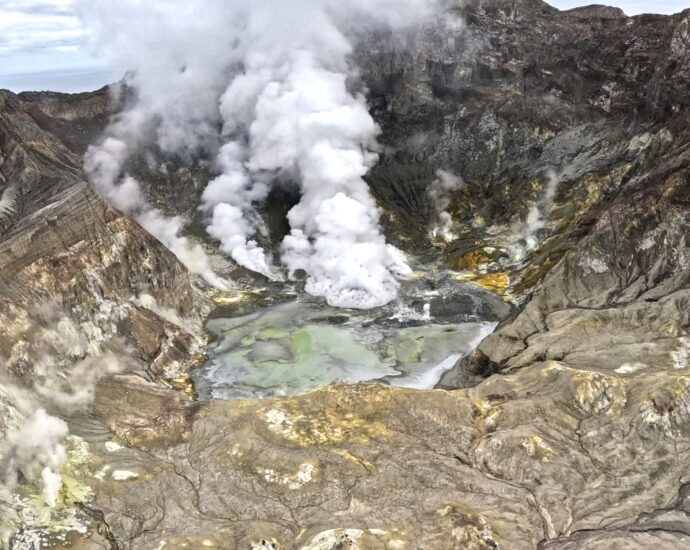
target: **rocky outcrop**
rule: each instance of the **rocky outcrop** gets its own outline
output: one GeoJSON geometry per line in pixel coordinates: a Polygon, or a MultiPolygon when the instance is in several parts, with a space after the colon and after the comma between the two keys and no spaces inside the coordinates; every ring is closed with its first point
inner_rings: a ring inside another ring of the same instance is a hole
{"type": "MultiPolygon", "coordinates": [[[[184,388],[186,371],[204,349],[205,337],[201,324],[209,308],[178,259],[137,224],[106,204],[85,181],[78,150],[72,150],[60,135],[47,130],[46,120],[38,116],[34,105],[4,91],[0,95],[0,318],[0,444],[8,433],[21,427],[22,415],[39,406],[64,412],[86,411],[97,380],[114,372],[132,370],[149,379],[184,388]]],[[[0,547],[6,542],[6,533],[21,524],[15,506],[5,501],[5,491],[0,492],[0,547]]],[[[67,106],[55,107],[57,116],[80,120],[67,106]]],[[[14,452],[2,447],[3,470],[14,452]]],[[[2,471],[2,480],[14,474],[2,471]]]]}
{"type": "MultiPolygon", "coordinates": [[[[3,196],[12,195],[12,205],[6,209],[4,232],[0,236],[0,355],[6,359],[5,367],[12,375],[31,380],[31,367],[45,355],[58,362],[63,358],[72,360],[110,351],[125,351],[118,339],[125,338],[128,356],[141,361],[153,370],[173,376],[175,361],[189,361],[190,351],[199,347],[204,306],[186,271],[172,254],[134,222],[109,206],[92,191],[81,171],[81,159],[55,134],[45,131],[35,119],[35,105],[4,91],[0,122],[4,183],[3,196]],[[66,338],[65,349],[58,349],[66,338]]],[[[74,111],[79,97],[60,107],[54,106],[55,98],[49,96],[38,102],[51,114],[69,120],[82,120],[74,111]]],[[[93,96],[84,96],[88,106],[82,118],[89,118],[93,96]]]]}
{"type": "MultiPolygon", "coordinates": [[[[604,548],[625,541],[626,548],[682,548],[690,526],[685,518],[684,476],[686,467],[688,382],[677,375],[647,375],[640,380],[601,374],[554,361],[533,365],[509,376],[494,376],[471,390],[421,392],[370,385],[333,386],[298,397],[261,401],[218,401],[203,405],[193,416],[181,440],[174,428],[165,450],[156,450],[156,442],[131,440],[123,429],[115,441],[92,443],[90,484],[95,492],[94,503],[115,538],[133,548],[169,547],[254,548],[338,548],[347,542],[355,548],[604,548]]],[[[169,402],[154,400],[165,418],[179,418],[187,408],[172,413],[169,402]]],[[[117,385],[100,390],[118,396],[117,385]]]]}
{"type": "Polygon", "coordinates": [[[436,213],[426,191],[438,167],[462,177],[464,185],[452,193],[449,211],[456,223],[451,241],[436,243],[450,266],[472,272],[506,273],[514,295],[525,295],[581,236],[576,229],[599,212],[596,206],[616,193],[617,187],[668,159],[669,146],[681,143],[688,100],[684,48],[688,11],[672,17],[654,16],[625,17],[618,9],[596,6],[561,12],[540,1],[479,0],[457,4],[435,22],[404,36],[366,36],[355,54],[368,90],[372,109],[383,130],[381,163],[367,176],[372,188],[386,208],[389,233],[399,238],[402,247],[428,249],[428,227],[436,213]],[[549,179],[556,179],[556,189],[549,190],[549,179]]]}

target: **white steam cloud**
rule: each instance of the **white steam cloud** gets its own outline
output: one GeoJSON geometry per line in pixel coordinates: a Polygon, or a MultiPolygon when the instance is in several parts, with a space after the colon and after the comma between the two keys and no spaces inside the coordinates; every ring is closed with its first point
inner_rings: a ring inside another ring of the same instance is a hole
{"type": "Polygon", "coordinates": [[[35,479],[41,477],[42,495],[48,507],[56,507],[59,491],[62,485],[62,479],[60,472],[67,456],[63,440],[68,434],[67,424],[62,420],[47,413],[42,409],[37,409],[20,429],[8,435],[8,442],[12,447],[13,453],[5,467],[6,473],[11,478],[5,480],[6,484],[12,486],[16,484],[19,473],[26,479],[35,479]]]}
{"type": "Polygon", "coordinates": [[[199,275],[212,285],[218,288],[225,289],[227,285],[213,271],[208,257],[200,245],[192,243],[188,238],[180,235],[186,221],[179,216],[167,217],[161,211],[150,206],[144,196],[139,182],[128,174],[122,174],[124,163],[139,144],[143,128],[137,124],[141,121],[126,114],[108,129],[109,135],[99,144],[89,148],[85,157],[85,168],[96,188],[113,206],[133,215],[138,222],[175,254],[182,263],[193,273],[199,275]]]}
{"type": "Polygon", "coordinates": [[[539,247],[540,243],[540,239],[539,235],[540,231],[546,227],[546,221],[545,216],[553,206],[560,178],[552,169],[547,172],[547,182],[544,190],[540,198],[530,209],[524,223],[518,233],[519,240],[511,244],[508,248],[508,253],[512,262],[518,262],[524,260],[528,255],[539,247]]]}
{"type": "Polygon", "coordinates": [[[448,210],[450,206],[452,193],[459,191],[464,185],[462,178],[452,173],[445,170],[440,169],[436,171],[436,178],[427,189],[427,193],[431,202],[435,209],[438,217],[436,223],[432,226],[430,234],[434,238],[438,238],[449,241],[456,237],[451,231],[453,222],[452,217],[448,210]]]}
{"type": "MultiPolygon", "coordinates": [[[[104,349],[104,330],[91,323],[79,323],[64,315],[55,303],[46,303],[37,308],[38,316],[44,321],[44,326],[39,326],[32,345],[18,343],[13,352],[31,364],[31,386],[19,386],[4,377],[0,377],[0,506],[13,501],[12,493],[20,481],[31,484],[40,489],[43,500],[50,509],[61,506],[60,492],[62,487],[61,471],[67,459],[65,440],[68,434],[67,424],[56,415],[65,416],[86,411],[94,399],[96,385],[101,378],[124,371],[126,363],[104,349]]],[[[0,545],[13,518],[0,516],[0,545]]],[[[111,309],[107,308],[94,315],[104,314],[116,324],[119,316],[111,309]]]]}
{"type": "MultiPolygon", "coordinates": [[[[218,0],[150,2],[131,0],[82,1],[82,13],[100,44],[108,47],[123,69],[134,71],[130,82],[137,94],[136,102],[114,122],[103,145],[91,151],[86,165],[104,196],[127,211],[148,211],[138,183],[122,174],[122,165],[134,149],[151,141],[163,151],[189,155],[200,149],[216,153],[218,175],[205,189],[201,207],[208,217],[208,233],[220,241],[221,250],[245,267],[275,278],[280,276],[254,237],[262,228],[255,207],[266,198],[274,181],[288,180],[299,183],[302,201],[289,212],[290,233],[281,246],[281,261],[289,272],[306,271],[308,292],[325,297],[332,305],[367,308],[382,305],[394,298],[399,287],[396,277],[409,271],[401,252],[387,244],[378,226],[379,213],[363,177],[377,160],[376,138],[379,130],[368,111],[364,94],[351,90],[351,30],[363,23],[401,27],[415,23],[428,14],[433,0],[354,0],[346,3],[338,0],[218,0]]],[[[159,224],[151,225],[173,250],[181,227],[160,229],[167,223],[158,215],[159,224]]]]}
{"type": "Polygon", "coordinates": [[[12,491],[21,478],[41,486],[41,494],[47,506],[54,509],[57,505],[62,484],[61,470],[67,459],[67,454],[64,441],[69,432],[67,424],[60,418],[47,413],[45,406],[64,415],[84,411],[93,402],[96,385],[101,378],[121,372],[124,364],[114,356],[107,354],[99,357],[88,357],[69,368],[60,369],[47,358],[46,364],[36,363],[36,383],[29,389],[0,383],[0,401],[5,408],[4,413],[14,420],[4,439],[0,437],[0,501],[9,499],[3,492],[12,491]]]}

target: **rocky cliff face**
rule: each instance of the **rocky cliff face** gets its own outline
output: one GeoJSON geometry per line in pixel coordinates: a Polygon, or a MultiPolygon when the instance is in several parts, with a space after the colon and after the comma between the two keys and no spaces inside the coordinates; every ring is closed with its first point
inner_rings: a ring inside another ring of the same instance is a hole
{"type": "Polygon", "coordinates": [[[685,140],[688,49],[683,46],[688,13],[672,17],[655,16],[625,17],[619,9],[595,7],[560,12],[538,1],[468,1],[466,7],[448,10],[438,22],[407,36],[368,36],[355,55],[370,93],[373,110],[383,129],[384,155],[369,177],[372,187],[388,208],[393,233],[426,248],[426,227],[417,221],[434,217],[426,190],[439,166],[460,176],[465,184],[453,194],[449,212],[458,223],[455,237],[443,250],[451,266],[474,269],[478,260],[484,270],[495,273],[507,267],[517,293],[526,293],[580,236],[580,229],[590,217],[587,213],[629,179],[646,173],[664,159],[677,157],[677,146],[685,140]],[[531,238],[526,255],[516,257],[509,248],[531,238]],[[539,256],[529,269],[513,271],[532,252],[539,256]],[[534,210],[540,211],[544,223],[526,224],[534,210]],[[549,173],[558,182],[548,198],[549,173]],[[409,234],[409,227],[419,228],[423,234],[409,234]],[[497,262],[504,255],[513,256],[513,261],[497,262]]]}
{"type": "MultiPolygon", "coordinates": [[[[178,261],[134,222],[106,205],[85,185],[79,157],[119,103],[104,91],[78,96],[0,94],[0,355],[6,382],[31,387],[47,370],[66,369],[88,357],[128,357],[127,372],[99,381],[89,421],[73,418],[73,433],[84,442],[66,466],[87,496],[74,497],[91,529],[50,540],[58,548],[560,548],[690,548],[687,466],[690,447],[690,350],[688,309],[690,181],[688,11],[676,16],[625,17],[619,10],[597,6],[561,13],[538,0],[474,0],[450,9],[437,21],[403,37],[364,33],[355,56],[382,131],[382,159],[368,179],[383,208],[388,236],[420,258],[437,258],[466,277],[518,299],[521,308],[441,382],[445,389],[423,392],[369,385],[335,385],[298,397],[198,404],[172,389],[200,346],[200,323],[207,306],[178,261]],[[427,191],[441,168],[461,179],[446,204],[453,221],[446,239],[428,237],[438,212],[427,191]]],[[[150,175],[148,193],[160,204],[179,192],[193,200],[202,171],[179,165],[165,183],[150,175]]],[[[11,429],[12,405],[0,390],[0,429],[11,429]]],[[[34,534],[26,529],[13,544],[30,549],[34,534]]],[[[289,196],[268,205],[280,214],[289,196]]]]}
{"type": "MultiPolygon", "coordinates": [[[[79,98],[59,96],[23,99],[4,91],[0,95],[0,305],[0,393],[3,397],[0,418],[0,434],[5,435],[22,423],[21,417],[33,408],[23,392],[44,394],[42,406],[67,406],[80,397],[69,393],[63,403],[54,395],[62,379],[78,383],[87,390],[91,382],[116,370],[136,369],[150,378],[183,384],[181,376],[194,361],[194,355],[202,352],[205,339],[200,323],[208,308],[204,298],[195,290],[186,271],[176,258],[138,225],[104,203],[85,182],[79,154],[89,133],[79,134],[92,123],[90,105],[106,97],[106,93],[84,96],[83,106],[79,98]]],[[[0,520],[0,534],[20,520],[6,508],[0,520]]]]}
{"type": "Polygon", "coordinates": [[[199,324],[204,306],[191,284],[188,274],[173,255],[135,223],[104,203],[88,185],[82,172],[80,152],[84,149],[84,141],[92,138],[86,128],[94,128],[93,111],[102,117],[107,95],[103,92],[81,98],[52,95],[38,99],[30,93],[21,99],[7,92],[2,93],[1,136],[4,216],[0,244],[0,291],[2,330],[0,334],[0,351],[13,375],[31,374],[31,365],[39,359],[38,354],[48,354],[56,360],[66,354],[81,357],[116,347],[115,340],[122,336],[135,348],[134,357],[143,361],[166,363],[160,350],[175,356],[175,345],[184,347],[178,358],[184,358],[195,340],[191,327],[199,324]],[[61,322],[67,323],[81,341],[77,351],[45,349],[45,330],[62,329],[61,322]],[[169,318],[189,319],[189,330],[174,329],[169,318]],[[71,138],[80,134],[81,144],[71,138]]]}

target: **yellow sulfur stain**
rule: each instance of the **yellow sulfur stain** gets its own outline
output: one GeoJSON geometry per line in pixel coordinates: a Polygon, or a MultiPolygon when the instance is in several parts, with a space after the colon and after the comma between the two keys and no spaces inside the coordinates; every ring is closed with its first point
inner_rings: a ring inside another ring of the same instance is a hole
{"type": "Polygon", "coordinates": [[[335,452],[347,460],[355,463],[361,466],[366,470],[370,472],[376,470],[376,466],[372,463],[354,455],[346,449],[337,449],[335,452]]]}
{"type": "Polygon", "coordinates": [[[533,458],[546,462],[553,456],[554,452],[552,448],[540,437],[537,435],[531,435],[522,439],[522,445],[528,455],[533,458]]]}
{"type": "Polygon", "coordinates": [[[472,282],[489,290],[502,294],[507,290],[510,285],[510,279],[508,275],[504,273],[493,273],[491,274],[485,275],[473,280],[472,282]]]}
{"type": "Polygon", "coordinates": [[[195,400],[197,397],[197,393],[190,375],[187,373],[183,373],[176,376],[170,380],[170,384],[173,389],[183,392],[186,395],[192,400],[195,400]]]}
{"type": "Polygon", "coordinates": [[[574,400],[580,409],[590,414],[599,414],[618,413],[626,406],[627,398],[625,384],[623,380],[595,372],[583,371],[576,371],[571,384],[574,390],[574,400]]]}
{"type": "Polygon", "coordinates": [[[514,299],[513,295],[508,292],[511,282],[510,278],[505,272],[493,273],[485,275],[480,275],[466,272],[454,275],[454,280],[470,282],[490,291],[501,295],[503,299],[508,301],[514,299]]]}
{"type": "Polygon", "coordinates": [[[268,409],[262,409],[260,413],[270,430],[302,446],[329,445],[339,445],[346,441],[350,442],[367,443],[371,440],[389,436],[391,432],[380,420],[366,416],[360,412],[364,396],[357,393],[366,393],[366,404],[378,411],[385,410],[385,405],[390,399],[390,393],[386,388],[373,386],[363,390],[357,386],[353,386],[347,390],[327,388],[313,393],[314,407],[305,407],[304,401],[287,399],[276,402],[274,406],[268,409]]]}
{"type": "Polygon", "coordinates": [[[480,248],[469,251],[459,258],[456,258],[451,261],[451,266],[453,269],[460,270],[477,271],[482,267],[493,262],[494,260],[493,256],[485,250],[480,248]]]}
{"type": "Polygon", "coordinates": [[[211,289],[205,295],[213,302],[218,305],[229,305],[243,302],[244,301],[251,297],[252,293],[245,291],[224,291],[215,289],[211,289]]]}

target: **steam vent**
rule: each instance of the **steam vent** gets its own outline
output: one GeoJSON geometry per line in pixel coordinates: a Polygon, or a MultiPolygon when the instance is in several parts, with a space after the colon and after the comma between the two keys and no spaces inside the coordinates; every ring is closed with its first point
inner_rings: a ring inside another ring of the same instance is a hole
{"type": "Polygon", "coordinates": [[[622,8],[544,0],[27,0],[0,4],[0,137],[0,550],[667,550],[690,549],[690,2],[618,1],[622,8]]]}

